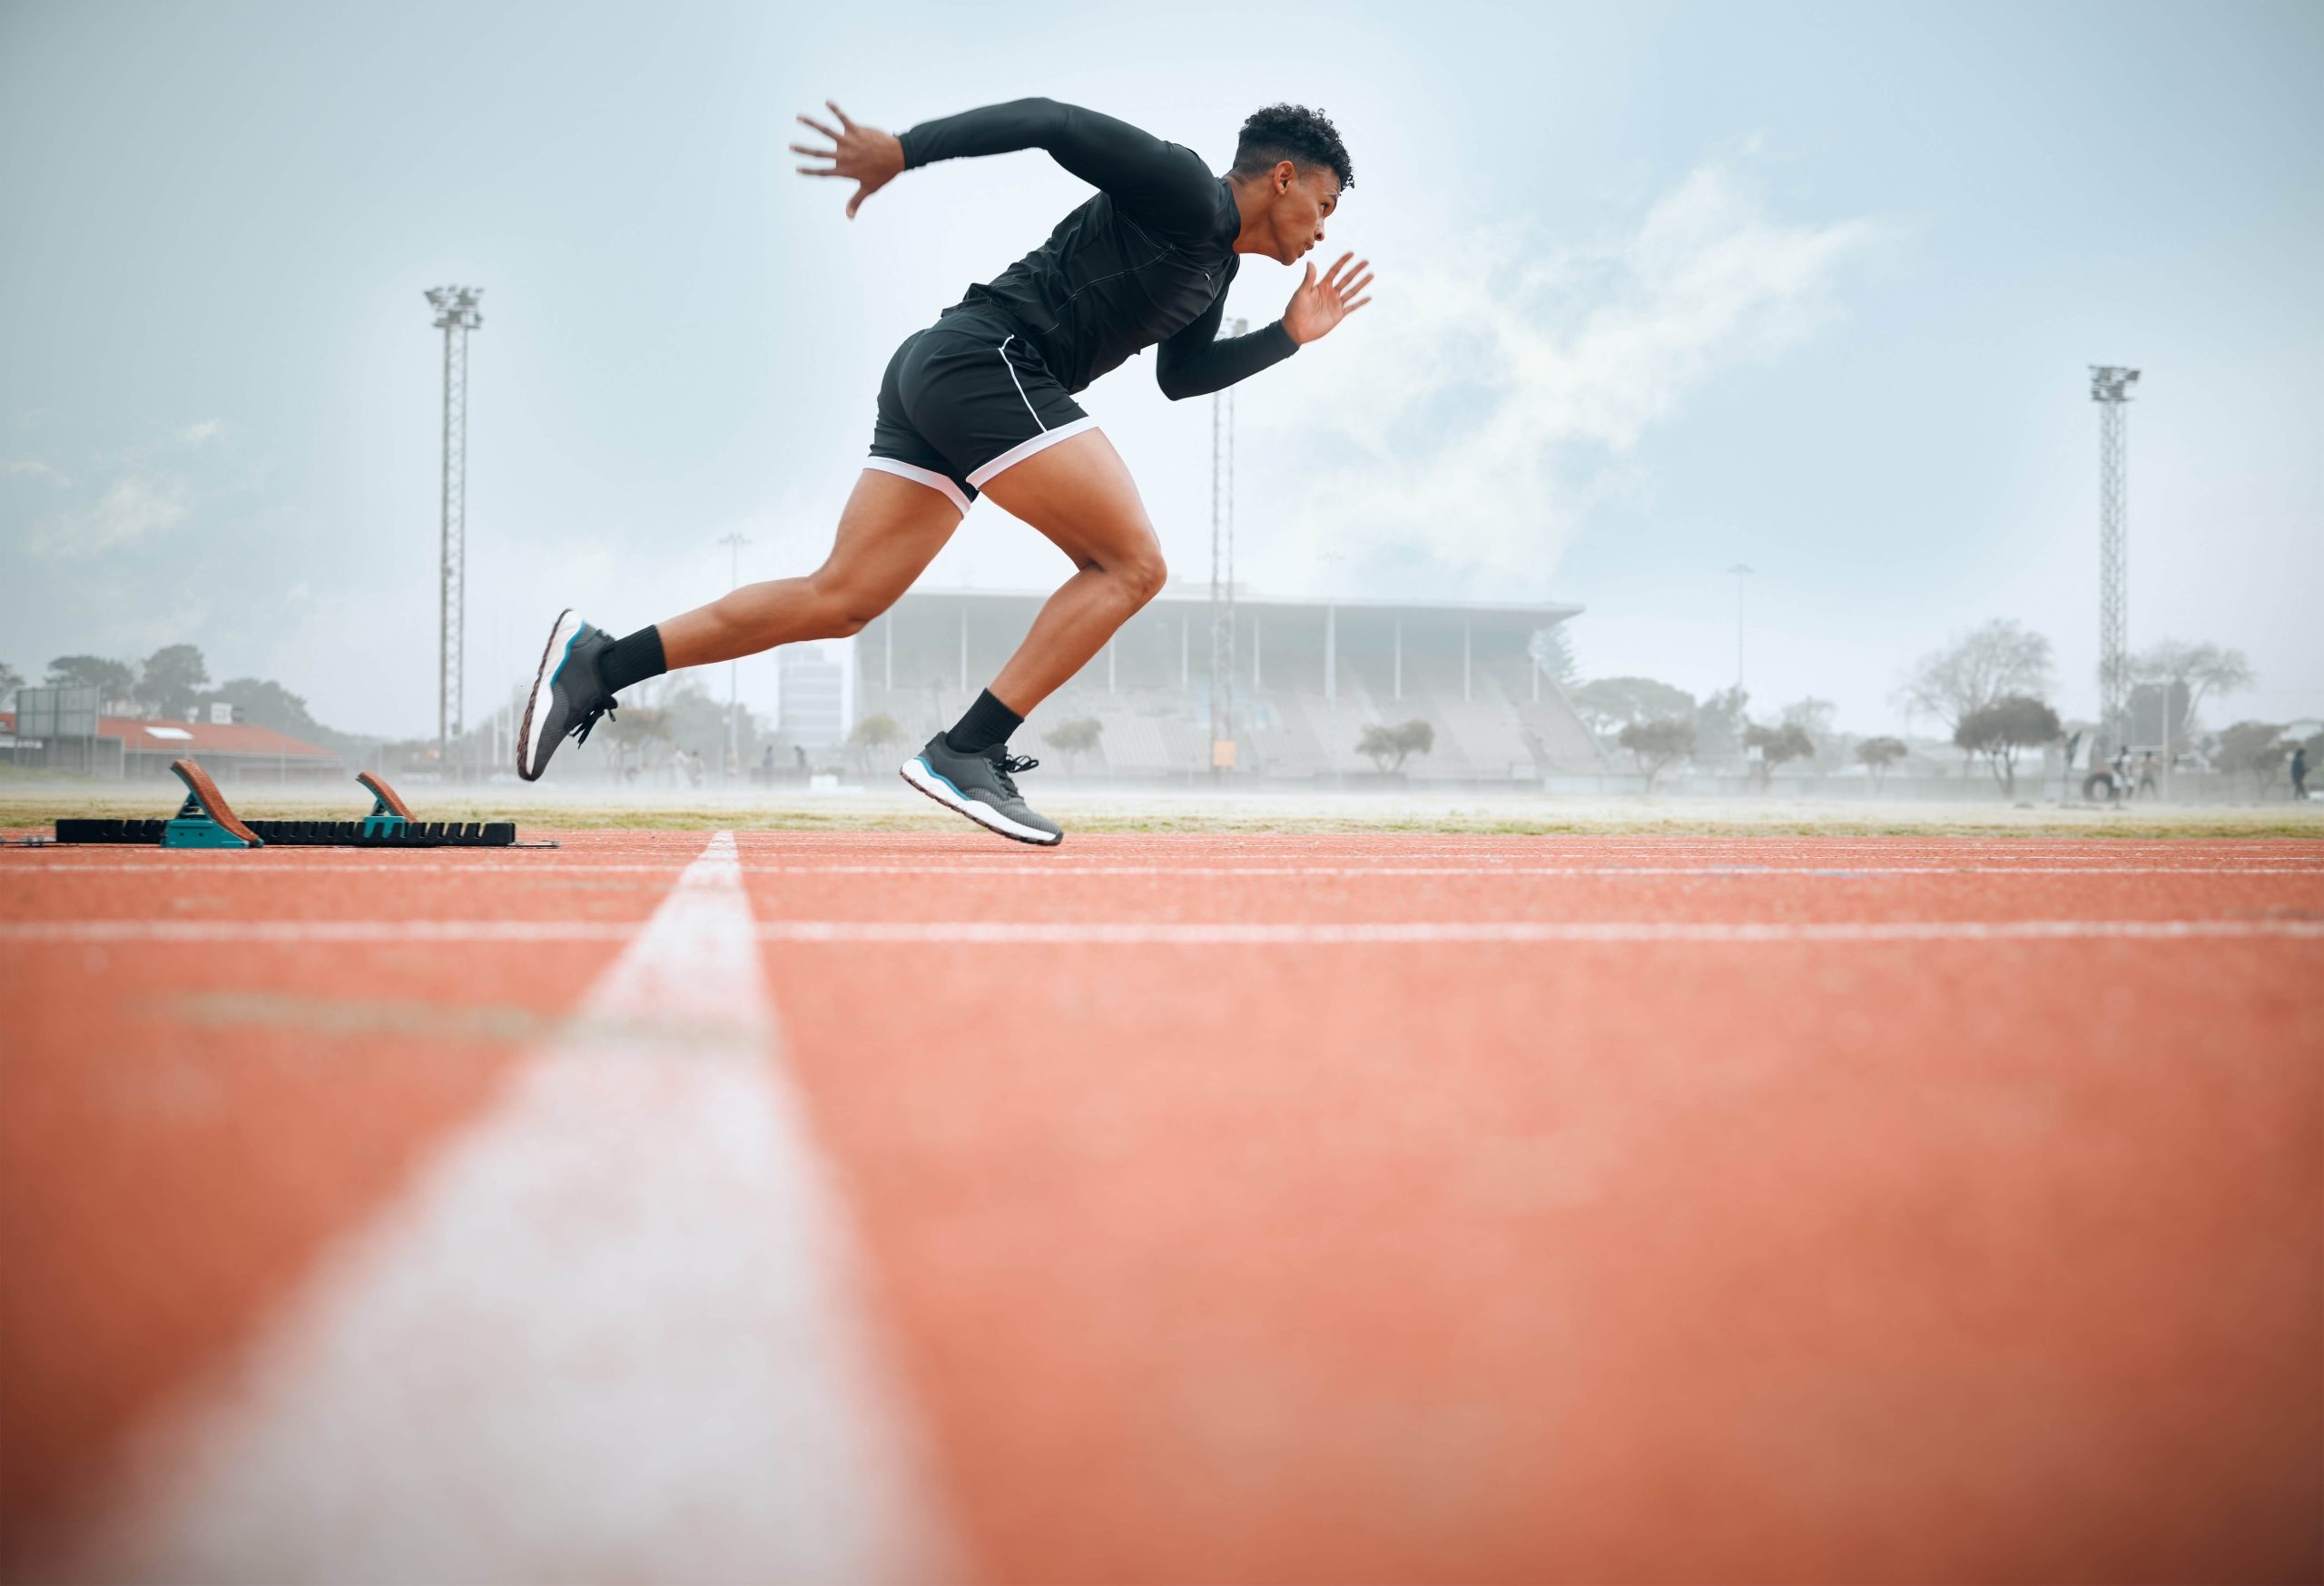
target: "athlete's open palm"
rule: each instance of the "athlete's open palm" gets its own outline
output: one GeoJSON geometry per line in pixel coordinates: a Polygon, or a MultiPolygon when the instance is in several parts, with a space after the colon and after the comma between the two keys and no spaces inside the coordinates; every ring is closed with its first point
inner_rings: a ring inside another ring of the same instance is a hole
{"type": "Polygon", "coordinates": [[[1368,271],[1368,261],[1354,261],[1353,252],[1343,254],[1319,280],[1314,264],[1309,262],[1304,281],[1295,292],[1283,316],[1284,328],[1296,343],[1305,344],[1324,336],[1354,311],[1371,300],[1368,295],[1360,296],[1374,279],[1368,271]]]}
{"type": "Polygon", "coordinates": [[[822,166],[800,165],[797,170],[807,175],[852,179],[860,184],[845,208],[851,221],[864,200],[905,170],[901,141],[887,132],[852,122],[833,102],[825,102],[828,109],[840,123],[838,131],[803,113],[796,119],[833,142],[833,149],[816,149],[795,143],[789,145],[793,153],[832,163],[822,166]]]}

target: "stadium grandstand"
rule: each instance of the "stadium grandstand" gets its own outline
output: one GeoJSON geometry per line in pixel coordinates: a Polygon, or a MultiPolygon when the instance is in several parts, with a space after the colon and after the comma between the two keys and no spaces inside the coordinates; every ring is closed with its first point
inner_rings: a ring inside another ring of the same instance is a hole
{"type": "Polygon", "coordinates": [[[144,719],[99,714],[93,700],[84,707],[68,699],[60,705],[47,696],[74,694],[75,689],[26,689],[18,692],[18,710],[0,713],[0,757],[16,767],[68,772],[104,778],[163,779],[172,760],[192,756],[219,782],[290,782],[338,777],[345,768],[336,754],[271,728],[252,724],[209,719],[144,719]]]}
{"type": "MultiPolygon", "coordinates": [[[[1403,763],[1404,781],[1440,786],[1538,785],[1544,777],[1603,770],[1600,752],[1543,664],[1541,639],[1582,609],[1572,605],[1275,599],[1237,592],[1235,609],[1233,707],[1236,780],[1294,783],[1379,780],[1380,767],[1355,747],[1365,727],[1425,721],[1433,744],[1403,763]]],[[[1211,775],[1211,617],[1206,586],[1169,588],[1133,617],[1099,655],[1029,720],[1014,747],[1041,756],[1055,771],[1130,782],[1182,783],[1211,775]],[[1064,722],[1090,716],[1102,725],[1097,746],[1071,759],[1040,741],[1064,722]]],[[[847,711],[821,713],[839,735],[855,722],[885,714],[915,743],[955,719],[999,669],[1030,626],[1048,592],[911,591],[855,638],[845,661],[847,711]]]]}

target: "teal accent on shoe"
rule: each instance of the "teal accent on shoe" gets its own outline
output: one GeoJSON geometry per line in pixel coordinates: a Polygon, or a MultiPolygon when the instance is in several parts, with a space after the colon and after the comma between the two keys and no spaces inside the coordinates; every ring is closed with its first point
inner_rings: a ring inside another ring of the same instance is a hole
{"type": "Polygon", "coordinates": [[[946,776],[927,762],[924,755],[915,756],[918,761],[930,774],[941,783],[964,803],[974,802],[946,776]]]}
{"type": "Polygon", "coordinates": [[[569,662],[571,649],[577,640],[581,633],[588,628],[589,625],[585,621],[576,627],[574,635],[569,637],[566,652],[557,667],[550,675],[549,681],[553,687],[561,678],[562,672],[569,662]]]}

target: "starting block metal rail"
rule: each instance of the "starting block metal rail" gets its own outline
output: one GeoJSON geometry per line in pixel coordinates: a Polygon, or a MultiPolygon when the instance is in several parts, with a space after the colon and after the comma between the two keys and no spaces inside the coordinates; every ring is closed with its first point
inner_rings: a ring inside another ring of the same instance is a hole
{"type": "Polygon", "coordinates": [[[186,787],[186,796],[175,816],[166,820],[91,818],[57,820],[54,842],[59,844],[125,844],[174,848],[254,848],[271,845],[383,848],[518,847],[514,822],[425,822],[415,819],[396,792],[375,773],[359,773],[358,779],[375,799],[371,813],[359,820],[243,821],[235,814],[212,779],[193,761],[180,759],[171,767],[186,787]]]}

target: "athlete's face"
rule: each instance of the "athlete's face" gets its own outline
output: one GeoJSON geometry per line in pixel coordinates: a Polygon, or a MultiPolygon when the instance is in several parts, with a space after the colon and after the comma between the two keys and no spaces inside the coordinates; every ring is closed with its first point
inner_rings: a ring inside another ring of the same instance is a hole
{"type": "Polygon", "coordinates": [[[1279,162],[1267,177],[1271,197],[1266,216],[1277,259],[1289,265],[1324,241],[1326,222],[1336,209],[1340,195],[1340,182],[1335,173],[1327,167],[1302,169],[1289,161],[1279,162]]]}

